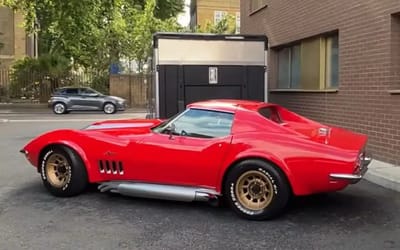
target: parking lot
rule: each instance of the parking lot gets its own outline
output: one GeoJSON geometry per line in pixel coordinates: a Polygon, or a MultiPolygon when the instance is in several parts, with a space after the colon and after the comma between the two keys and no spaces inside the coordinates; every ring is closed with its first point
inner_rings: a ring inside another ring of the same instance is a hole
{"type": "Polygon", "coordinates": [[[204,203],[185,203],[124,197],[117,195],[98,193],[94,184],[85,194],[70,198],[57,198],[50,195],[43,187],[39,176],[18,151],[28,141],[44,131],[60,128],[81,128],[96,120],[115,118],[131,118],[142,117],[143,113],[131,113],[127,112],[109,116],[98,113],[74,113],[58,116],[46,111],[41,113],[4,113],[0,115],[0,249],[200,249],[396,249],[400,249],[400,194],[380,187],[367,181],[363,181],[341,192],[304,197],[294,199],[284,215],[272,221],[257,222],[240,219],[226,207],[213,207],[204,203]]]}

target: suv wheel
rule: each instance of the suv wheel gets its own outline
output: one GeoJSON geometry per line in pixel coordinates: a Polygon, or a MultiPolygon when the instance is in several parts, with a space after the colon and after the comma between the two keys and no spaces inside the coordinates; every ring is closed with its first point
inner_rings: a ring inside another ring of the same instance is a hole
{"type": "Polygon", "coordinates": [[[103,108],[104,113],[108,114],[112,114],[116,112],[116,106],[114,104],[110,103],[106,103],[103,108]]]}
{"type": "Polygon", "coordinates": [[[59,102],[60,103],[55,103],[53,106],[53,112],[56,114],[63,114],[67,112],[66,107],[67,106],[63,103],[59,102]]]}

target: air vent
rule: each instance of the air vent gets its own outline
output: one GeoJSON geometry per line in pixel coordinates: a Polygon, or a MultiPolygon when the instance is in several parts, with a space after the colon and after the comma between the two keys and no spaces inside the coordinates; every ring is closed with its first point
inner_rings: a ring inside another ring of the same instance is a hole
{"type": "Polygon", "coordinates": [[[123,165],[121,161],[115,161],[103,160],[99,160],[98,164],[99,172],[103,174],[111,174],[115,175],[120,174],[118,175],[123,175],[124,173],[123,165]]]}

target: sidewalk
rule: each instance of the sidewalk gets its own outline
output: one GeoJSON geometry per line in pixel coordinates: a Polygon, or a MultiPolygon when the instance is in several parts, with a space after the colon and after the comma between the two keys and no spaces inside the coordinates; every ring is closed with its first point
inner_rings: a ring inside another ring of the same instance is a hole
{"type": "MultiPolygon", "coordinates": [[[[369,181],[378,185],[382,186],[386,188],[400,192],[400,166],[397,166],[380,161],[376,160],[372,160],[369,166],[369,169],[364,178],[369,181]]],[[[53,112],[47,106],[47,104],[29,103],[22,103],[8,104],[0,103],[0,114],[50,114],[53,112]]],[[[123,112],[126,113],[142,113],[144,118],[147,112],[146,109],[130,108],[123,112]]]]}
{"type": "Polygon", "coordinates": [[[372,160],[369,166],[369,170],[367,172],[365,176],[365,179],[371,182],[384,187],[390,189],[400,192],[400,166],[397,166],[380,161],[376,160],[372,160]]]}

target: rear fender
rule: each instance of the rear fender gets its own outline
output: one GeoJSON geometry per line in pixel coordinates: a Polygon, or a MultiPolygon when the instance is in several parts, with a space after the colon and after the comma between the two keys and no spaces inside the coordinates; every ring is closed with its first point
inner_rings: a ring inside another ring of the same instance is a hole
{"type": "Polygon", "coordinates": [[[285,162],[281,160],[277,157],[272,154],[260,151],[249,150],[251,151],[246,151],[242,152],[235,157],[228,160],[224,163],[219,175],[219,183],[217,183],[217,191],[222,193],[222,188],[224,184],[225,178],[230,169],[231,169],[238,163],[248,159],[259,159],[271,163],[276,166],[280,170],[281,170],[286,177],[291,187],[292,191],[296,194],[298,190],[303,189],[300,182],[296,181],[294,177],[292,172],[285,162]]]}

